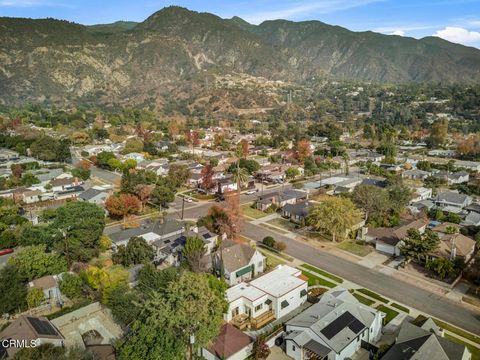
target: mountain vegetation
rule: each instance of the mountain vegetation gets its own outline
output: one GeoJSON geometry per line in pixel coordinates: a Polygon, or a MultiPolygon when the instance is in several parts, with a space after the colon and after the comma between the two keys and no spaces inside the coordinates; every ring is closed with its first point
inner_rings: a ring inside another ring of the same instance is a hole
{"type": "Polygon", "coordinates": [[[0,103],[11,106],[25,101],[34,102],[67,103],[72,100],[85,104],[145,106],[153,110],[168,108],[171,100],[184,101],[194,94],[207,103],[220,103],[211,107],[229,106],[218,100],[229,96],[250,105],[254,98],[258,105],[266,107],[275,105],[275,101],[257,91],[254,97],[241,87],[220,92],[216,85],[219,77],[240,74],[253,77],[300,84],[313,79],[334,79],[382,82],[478,82],[480,78],[480,50],[450,43],[439,38],[429,37],[418,40],[411,38],[384,35],[371,32],[354,32],[317,21],[295,22],[281,20],[267,21],[259,25],[252,25],[237,17],[226,19],[207,13],[199,13],[176,7],[168,7],[157,12],[141,23],[125,22],[88,26],[52,19],[0,18],[0,103]],[[204,98],[206,89],[211,94],[204,98]]]}

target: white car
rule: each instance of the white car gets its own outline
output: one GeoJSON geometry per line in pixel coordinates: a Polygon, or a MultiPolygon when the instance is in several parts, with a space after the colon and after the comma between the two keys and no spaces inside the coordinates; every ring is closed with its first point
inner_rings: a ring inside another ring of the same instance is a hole
{"type": "Polygon", "coordinates": [[[189,203],[192,203],[194,201],[189,197],[184,197],[185,201],[189,203]]]}
{"type": "Polygon", "coordinates": [[[249,195],[255,194],[258,190],[255,190],[253,189],[248,191],[247,190],[246,194],[249,195]]]}

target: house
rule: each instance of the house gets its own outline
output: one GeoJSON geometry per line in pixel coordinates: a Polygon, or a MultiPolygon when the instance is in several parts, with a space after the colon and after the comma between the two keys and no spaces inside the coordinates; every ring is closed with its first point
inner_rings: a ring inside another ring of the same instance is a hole
{"type": "Polygon", "coordinates": [[[64,343],[64,338],[58,330],[47,318],[22,315],[15,320],[5,329],[0,334],[0,358],[6,355],[13,357],[22,347],[14,341],[23,341],[23,348],[28,346],[32,347],[44,344],[50,344],[61,347],[64,343]],[[9,341],[13,342],[11,346],[9,346],[9,341]],[[7,342],[2,340],[10,340],[7,342]]]}
{"type": "Polygon", "coordinates": [[[230,288],[226,292],[226,297],[229,304],[228,311],[224,315],[224,319],[241,329],[251,327],[257,329],[274,320],[280,318],[294,310],[306,302],[308,283],[306,277],[302,275],[301,271],[292,267],[285,265],[278,265],[275,269],[253,280],[248,283],[242,282],[230,288]]]}
{"type": "Polygon", "coordinates": [[[318,359],[341,360],[350,358],[362,345],[375,343],[381,336],[382,325],[385,314],[373,308],[362,304],[345,289],[340,287],[336,287],[323,294],[319,302],[313,305],[286,323],[286,335],[285,340],[286,354],[295,360],[312,359],[318,359]]]}
{"type": "Polygon", "coordinates": [[[426,212],[430,211],[431,209],[435,207],[435,205],[433,201],[429,200],[421,200],[421,201],[414,202],[414,203],[407,207],[413,215],[416,215],[423,211],[426,212]]]}
{"type": "Polygon", "coordinates": [[[134,152],[124,155],[123,158],[125,160],[135,160],[137,164],[145,160],[145,156],[143,154],[135,152],[134,152]]]}
{"type": "Polygon", "coordinates": [[[107,346],[113,344],[122,337],[123,332],[120,326],[115,322],[109,309],[103,306],[100,303],[96,302],[56,318],[51,321],[55,327],[65,339],[64,342],[65,347],[70,348],[95,350],[91,347],[102,345],[104,350],[108,350],[107,346]]]}
{"type": "Polygon", "coordinates": [[[413,169],[411,170],[407,170],[402,173],[402,178],[404,178],[414,180],[424,180],[432,174],[430,172],[417,169],[413,169]]]}
{"type": "Polygon", "coordinates": [[[100,187],[93,187],[83,192],[78,196],[79,200],[88,202],[94,204],[98,205],[103,206],[111,191],[100,187]]]}
{"type": "Polygon", "coordinates": [[[472,239],[458,232],[461,226],[460,225],[446,222],[435,226],[432,230],[436,232],[440,239],[439,245],[430,255],[434,257],[443,257],[452,261],[458,258],[460,258],[467,262],[471,259],[474,253],[476,242],[472,239]]]}
{"type": "Polygon", "coordinates": [[[306,201],[298,203],[294,204],[286,204],[282,209],[282,216],[289,219],[294,222],[298,223],[302,223],[308,215],[313,203],[306,201]]]}
{"type": "Polygon", "coordinates": [[[75,177],[61,178],[57,177],[56,179],[50,181],[51,189],[54,192],[61,192],[81,185],[84,182],[79,179],[75,177]]]}
{"type": "Polygon", "coordinates": [[[287,204],[295,204],[299,202],[303,201],[307,199],[307,192],[293,189],[289,189],[282,192],[275,192],[263,195],[257,196],[256,208],[263,211],[267,210],[270,206],[275,205],[279,208],[281,208],[287,204]]]}
{"type": "Polygon", "coordinates": [[[412,220],[402,225],[392,228],[362,228],[360,239],[367,242],[374,243],[377,251],[396,256],[400,256],[400,248],[403,242],[402,241],[406,236],[409,229],[417,229],[422,233],[425,231],[427,223],[424,219],[418,219],[416,220],[412,220]]]}
{"type": "Polygon", "coordinates": [[[382,360],[414,360],[418,359],[459,360],[471,360],[471,354],[465,346],[452,341],[443,337],[443,334],[431,319],[425,319],[420,321],[415,320],[412,324],[405,320],[401,326],[398,334],[393,345],[382,358],[382,360]]]}
{"type": "Polygon", "coordinates": [[[10,149],[2,148],[0,150],[0,163],[19,159],[19,153],[10,149]]]}
{"type": "Polygon", "coordinates": [[[227,323],[222,325],[219,334],[210,347],[202,349],[201,356],[207,360],[243,360],[249,357],[252,353],[254,340],[249,336],[230,324],[227,323]]]}
{"type": "Polygon", "coordinates": [[[133,237],[142,237],[150,244],[158,240],[182,234],[185,230],[184,223],[170,219],[162,221],[145,221],[140,227],[122,230],[108,235],[112,241],[114,249],[121,245],[127,245],[128,241],[133,237]]]}
{"type": "Polygon", "coordinates": [[[456,192],[451,191],[448,191],[437,194],[435,201],[436,205],[443,209],[445,211],[455,212],[456,211],[460,211],[465,208],[471,204],[473,200],[470,196],[456,192]]]}
{"type": "Polygon", "coordinates": [[[85,188],[81,186],[74,186],[63,191],[59,191],[54,194],[54,198],[57,200],[72,199],[76,199],[79,195],[85,191],[85,188]]]}
{"type": "Polygon", "coordinates": [[[28,284],[29,288],[33,288],[42,289],[45,299],[49,301],[57,301],[61,300],[62,295],[59,288],[58,277],[57,275],[49,275],[33,280],[28,284]]]}
{"type": "Polygon", "coordinates": [[[462,225],[467,226],[480,226],[480,213],[472,211],[465,217],[465,218],[463,222],[462,221],[462,225]]]}
{"type": "Polygon", "coordinates": [[[28,204],[34,203],[37,202],[42,201],[42,196],[44,193],[40,190],[36,189],[38,190],[30,190],[24,191],[22,195],[22,199],[23,203],[28,204]]]}
{"type": "Polygon", "coordinates": [[[231,240],[224,240],[220,246],[219,250],[213,254],[212,260],[213,264],[213,269],[219,277],[223,271],[226,282],[231,286],[235,285],[243,281],[248,281],[264,271],[266,264],[266,258],[257,250],[248,245],[235,242],[231,240]]]}
{"type": "Polygon", "coordinates": [[[415,188],[414,191],[415,192],[414,196],[410,202],[410,204],[425,200],[432,198],[432,190],[431,188],[419,187],[420,188],[415,188]]]}
{"type": "Polygon", "coordinates": [[[480,162],[473,161],[455,160],[455,166],[461,168],[462,168],[473,171],[480,172],[480,162]]]}
{"type": "Polygon", "coordinates": [[[217,245],[218,239],[218,235],[212,233],[204,227],[199,228],[195,227],[192,229],[179,234],[175,234],[166,237],[164,236],[152,242],[151,244],[156,253],[154,260],[156,263],[160,263],[168,265],[178,266],[183,258],[182,251],[186,244],[188,237],[198,237],[203,241],[205,249],[205,255],[201,262],[201,265],[205,271],[209,270],[212,265],[212,261],[210,255],[213,249],[217,245]]]}
{"type": "Polygon", "coordinates": [[[237,182],[235,182],[232,176],[230,176],[218,180],[217,183],[217,193],[219,194],[223,194],[226,192],[233,191],[237,191],[238,189],[237,182]]]}
{"type": "Polygon", "coordinates": [[[453,173],[446,171],[439,171],[431,175],[436,179],[445,181],[448,185],[451,185],[465,183],[469,181],[469,173],[464,171],[457,172],[453,173]]]}

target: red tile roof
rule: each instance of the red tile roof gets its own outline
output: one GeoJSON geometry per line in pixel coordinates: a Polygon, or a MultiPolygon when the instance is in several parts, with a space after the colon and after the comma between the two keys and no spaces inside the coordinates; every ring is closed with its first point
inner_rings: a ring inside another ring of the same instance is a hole
{"type": "Polygon", "coordinates": [[[208,350],[213,354],[218,357],[223,358],[227,358],[236,353],[254,341],[254,340],[232,325],[228,324],[224,324],[221,328],[220,333],[216,339],[214,343],[208,350]]]}

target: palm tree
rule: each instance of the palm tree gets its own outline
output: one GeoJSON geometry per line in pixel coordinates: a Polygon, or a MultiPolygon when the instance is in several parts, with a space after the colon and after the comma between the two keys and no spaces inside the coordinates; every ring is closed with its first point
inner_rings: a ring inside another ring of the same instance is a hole
{"type": "Polygon", "coordinates": [[[234,180],[237,184],[237,188],[239,195],[241,191],[241,184],[247,182],[249,177],[249,173],[248,172],[245,168],[241,168],[237,166],[237,168],[233,175],[233,178],[234,180]]]}

